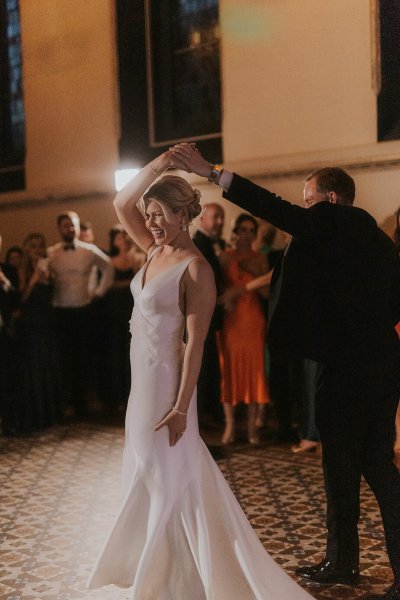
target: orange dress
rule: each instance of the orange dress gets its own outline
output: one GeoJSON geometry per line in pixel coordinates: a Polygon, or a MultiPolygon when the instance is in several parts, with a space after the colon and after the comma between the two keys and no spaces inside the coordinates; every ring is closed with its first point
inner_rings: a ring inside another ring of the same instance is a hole
{"type": "MultiPolygon", "coordinates": [[[[266,321],[260,303],[257,291],[243,293],[238,297],[233,309],[225,313],[223,328],[219,335],[219,342],[221,373],[221,402],[236,405],[242,402],[247,404],[251,403],[266,404],[270,400],[266,378],[264,357],[265,347],[266,321]]],[[[254,279],[253,275],[240,269],[237,251],[230,251],[231,259],[225,271],[225,282],[228,287],[241,287],[246,283],[254,279]]],[[[259,254],[251,250],[247,256],[240,255],[240,260],[259,254]]]]}

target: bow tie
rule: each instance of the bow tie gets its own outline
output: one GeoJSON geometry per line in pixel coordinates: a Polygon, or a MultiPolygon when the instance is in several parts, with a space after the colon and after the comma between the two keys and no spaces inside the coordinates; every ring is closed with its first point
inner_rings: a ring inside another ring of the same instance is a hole
{"type": "Polygon", "coordinates": [[[74,244],[72,243],[67,243],[66,245],[65,243],[63,247],[64,251],[72,250],[75,250],[76,249],[74,244]]]}

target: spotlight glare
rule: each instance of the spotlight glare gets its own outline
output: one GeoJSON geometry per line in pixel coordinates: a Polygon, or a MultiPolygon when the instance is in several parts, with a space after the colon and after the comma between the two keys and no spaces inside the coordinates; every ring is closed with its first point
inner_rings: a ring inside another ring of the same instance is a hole
{"type": "Polygon", "coordinates": [[[115,171],[115,187],[116,191],[120,191],[123,187],[139,173],[140,169],[138,168],[132,168],[128,169],[121,169],[115,171]]]}

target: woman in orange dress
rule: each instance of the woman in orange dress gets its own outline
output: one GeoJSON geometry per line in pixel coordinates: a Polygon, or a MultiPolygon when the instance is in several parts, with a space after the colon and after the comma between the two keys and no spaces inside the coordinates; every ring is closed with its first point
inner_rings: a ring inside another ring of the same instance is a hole
{"type": "Polygon", "coordinates": [[[227,251],[224,269],[225,283],[228,289],[233,288],[235,299],[225,314],[223,328],[219,336],[220,357],[222,380],[221,396],[225,417],[225,429],[222,440],[223,445],[234,441],[234,409],[240,403],[248,404],[248,439],[250,443],[258,443],[256,423],[259,405],[263,405],[269,402],[269,396],[266,379],[264,360],[264,350],[266,327],[266,321],[260,302],[259,291],[246,291],[246,284],[269,271],[266,256],[251,249],[257,232],[257,221],[249,214],[241,214],[236,220],[233,232],[236,236],[236,249],[227,251]]]}

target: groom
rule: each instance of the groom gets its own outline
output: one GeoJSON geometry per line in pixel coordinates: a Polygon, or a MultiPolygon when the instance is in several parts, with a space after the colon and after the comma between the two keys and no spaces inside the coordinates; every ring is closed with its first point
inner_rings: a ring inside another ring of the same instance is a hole
{"type": "Polygon", "coordinates": [[[319,363],[319,377],[316,396],[316,418],[323,449],[323,467],[327,500],[327,522],[328,534],[325,560],[318,564],[298,568],[296,573],[306,580],[322,584],[357,584],[359,580],[359,549],[358,532],[360,479],[363,475],[379,502],[385,533],[387,549],[395,580],[393,585],[384,595],[371,595],[370,600],[400,600],[400,475],[393,463],[394,424],[400,389],[400,344],[393,325],[400,319],[400,265],[393,243],[377,226],[376,222],[366,211],[352,206],[355,194],[354,180],[340,168],[319,169],[307,177],[304,188],[305,208],[290,203],[245,179],[207,162],[191,144],[179,144],[171,149],[174,166],[207,178],[224,189],[223,196],[251,213],[268,221],[293,236],[277,280],[271,282],[279,298],[269,324],[269,338],[279,337],[292,356],[311,359],[319,363]]]}

